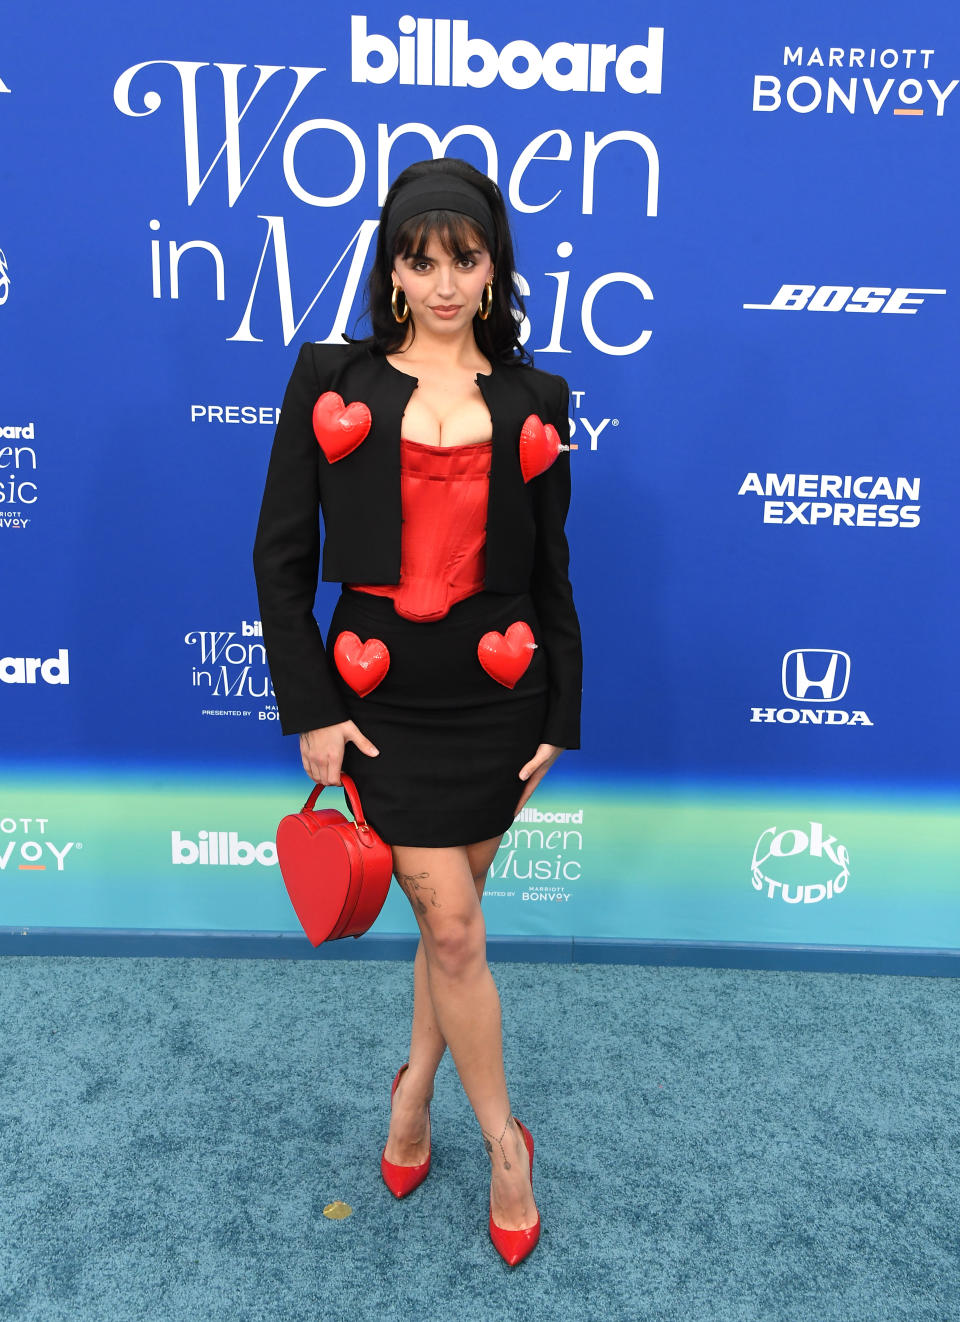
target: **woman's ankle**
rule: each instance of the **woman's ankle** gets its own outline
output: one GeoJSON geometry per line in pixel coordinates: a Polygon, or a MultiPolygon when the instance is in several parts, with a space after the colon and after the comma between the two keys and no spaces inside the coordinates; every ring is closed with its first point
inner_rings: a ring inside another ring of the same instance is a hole
{"type": "Polygon", "coordinates": [[[399,1079],[398,1089],[402,1088],[407,1099],[420,1099],[423,1105],[429,1105],[433,1097],[434,1090],[435,1074],[428,1071],[418,1070],[414,1064],[410,1063],[399,1079]]]}
{"type": "Polygon", "coordinates": [[[492,1134],[481,1127],[481,1133],[485,1148],[490,1158],[492,1171],[513,1170],[520,1156],[526,1149],[522,1134],[511,1112],[500,1135],[492,1134]]]}

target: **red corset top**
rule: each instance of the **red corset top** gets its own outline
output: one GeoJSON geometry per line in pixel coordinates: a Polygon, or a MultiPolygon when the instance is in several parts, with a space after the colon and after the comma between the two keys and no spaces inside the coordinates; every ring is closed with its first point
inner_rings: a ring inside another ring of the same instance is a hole
{"type": "Polygon", "coordinates": [[[402,519],[400,583],[393,585],[347,584],[350,588],[393,598],[395,612],[408,619],[421,621],[436,620],[446,615],[452,605],[481,590],[484,584],[487,504],[492,445],[491,440],[446,447],[401,439],[401,487],[402,519]]]}

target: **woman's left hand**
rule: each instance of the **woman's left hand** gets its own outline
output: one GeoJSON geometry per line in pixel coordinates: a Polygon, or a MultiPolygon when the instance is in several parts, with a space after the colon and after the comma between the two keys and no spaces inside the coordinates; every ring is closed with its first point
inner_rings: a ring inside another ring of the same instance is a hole
{"type": "Polygon", "coordinates": [[[527,782],[515,810],[515,816],[519,813],[536,788],[542,778],[565,749],[548,743],[541,743],[534,757],[520,769],[519,778],[527,782]]]}

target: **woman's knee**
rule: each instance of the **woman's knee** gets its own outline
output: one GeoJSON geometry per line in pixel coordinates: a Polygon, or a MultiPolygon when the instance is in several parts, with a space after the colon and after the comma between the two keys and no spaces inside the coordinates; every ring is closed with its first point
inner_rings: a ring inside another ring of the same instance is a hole
{"type": "Polygon", "coordinates": [[[478,963],[486,960],[486,931],[479,901],[476,876],[483,859],[469,856],[475,852],[469,847],[427,849],[393,846],[394,869],[398,882],[410,901],[420,927],[425,951],[432,967],[454,976],[470,971],[478,963]]]}
{"type": "Polygon", "coordinates": [[[478,904],[475,909],[447,913],[442,916],[433,916],[422,928],[427,958],[432,966],[450,977],[461,976],[471,972],[486,959],[486,939],[485,924],[478,904]]]}

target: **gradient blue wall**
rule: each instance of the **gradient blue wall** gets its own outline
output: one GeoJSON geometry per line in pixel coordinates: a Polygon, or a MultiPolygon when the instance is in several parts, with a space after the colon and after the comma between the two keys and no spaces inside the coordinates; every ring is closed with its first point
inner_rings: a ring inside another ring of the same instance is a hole
{"type": "MultiPolygon", "coordinates": [[[[956,179],[960,21],[950,5],[708,5],[479,5],[409,14],[381,4],[127,7],[109,0],[83,13],[60,2],[8,17],[0,56],[3,204],[0,220],[0,548],[4,606],[0,631],[0,925],[296,931],[270,845],[278,818],[306,796],[295,742],[280,737],[260,645],[250,551],[276,412],[300,342],[335,340],[361,316],[363,271],[385,185],[408,162],[446,149],[495,175],[509,198],[537,365],[566,375],[572,394],[574,496],[568,528],[586,655],[583,749],[564,754],[501,849],[484,901],[491,933],[960,948],[957,884],[957,562],[956,179]],[[206,841],[222,831],[229,861],[210,864],[206,841]]],[[[399,892],[388,901],[377,930],[415,930],[399,892]]],[[[336,590],[322,586],[316,610],[324,628],[336,590]]]]}

